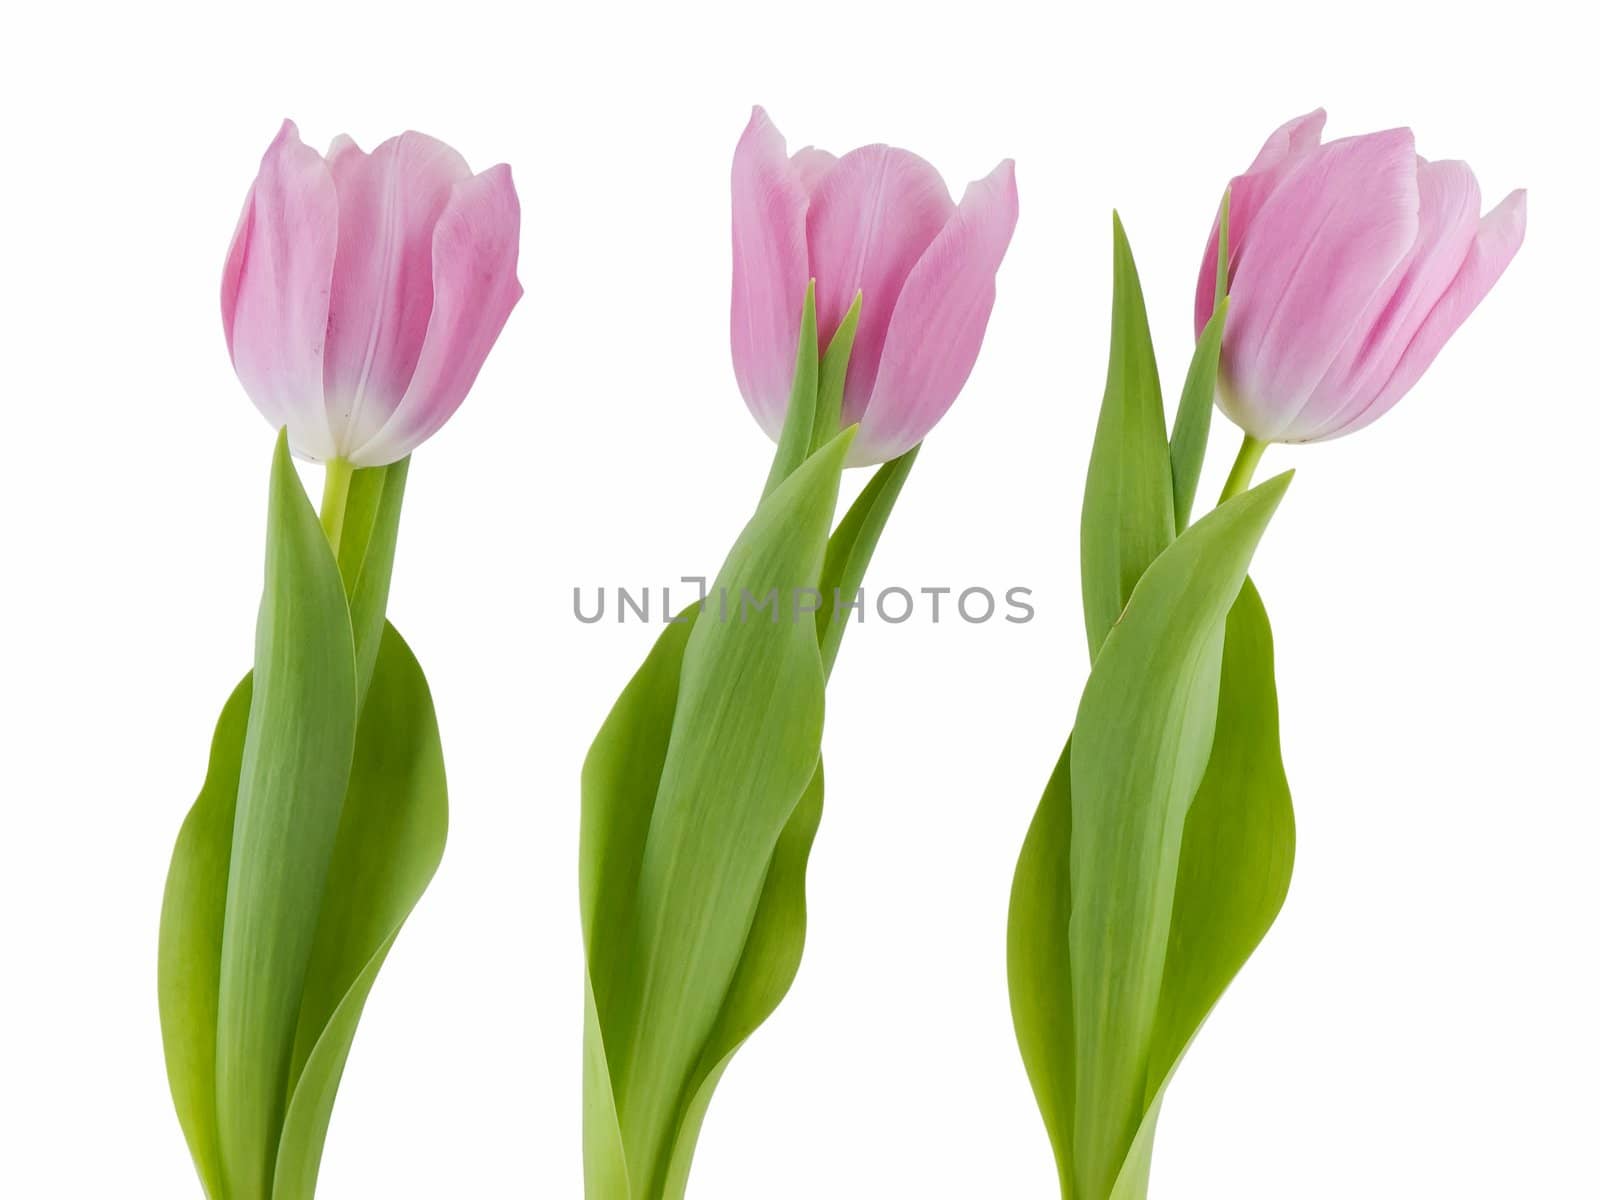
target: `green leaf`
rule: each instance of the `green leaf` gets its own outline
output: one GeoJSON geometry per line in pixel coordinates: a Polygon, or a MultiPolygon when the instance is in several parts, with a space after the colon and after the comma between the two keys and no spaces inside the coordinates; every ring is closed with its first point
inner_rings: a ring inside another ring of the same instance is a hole
{"type": "Polygon", "coordinates": [[[1147,1200],[1149,1180],[1153,1159],[1154,1135],[1162,1097],[1158,1096],[1152,1102],[1117,1175],[1109,1200],[1147,1200]]]}
{"type": "MultiPolygon", "coordinates": [[[[718,1081],[739,1046],[774,1012],[796,977],[803,953],[806,928],[805,876],[810,850],[821,821],[824,791],[821,763],[779,838],[751,929],[717,1022],[690,1085],[690,1099],[679,1119],[663,1197],[675,1200],[683,1195],[699,1131],[718,1081]]],[[[845,627],[843,620],[830,628],[833,592],[852,595],[860,586],[872,554],[920,446],[881,467],[831,535],[818,589],[825,599],[818,613],[818,628],[825,673],[831,671],[845,627]]],[[[848,330],[852,336],[859,299],[846,318],[828,353],[831,357],[848,330]]],[[[825,359],[823,391],[828,389],[828,367],[825,359]]]]}
{"type": "Polygon", "coordinates": [[[180,828],[167,878],[161,913],[158,964],[158,998],[167,1072],[174,1104],[206,1195],[220,1200],[225,1195],[216,1119],[216,1027],[224,910],[239,778],[251,699],[249,675],[230,694],[215,728],[207,772],[200,794],[180,828]]]}
{"type": "Polygon", "coordinates": [[[365,996],[400,925],[431,876],[444,846],[445,806],[442,759],[425,681],[408,648],[383,621],[408,463],[355,472],[342,508],[338,558],[300,486],[281,434],[271,470],[266,580],[257,632],[256,668],[232,694],[217,725],[205,786],[180,831],[164,896],[158,976],[163,1034],[174,1101],[206,1192],[218,1200],[294,1200],[311,1196],[333,1098],[365,996]]]}
{"type": "Polygon", "coordinates": [[[1089,465],[1082,512],[1080,546],[1084,609],[1091,659],[1095,657],[1144,571],[1175,537],[1172,476],[1157,367],[1137,271],[1120,219],[1113,215],[1114,277],[1110,357],[1105,391],[1089,465]]]}
{"type": "Polygon", "coordinates": [[[1144,1200],[1156,1126],[1163,1097],[1184,1051],[1211,1010],[1275,920],[1287,892],[1294,854],[1294,815],[1278,742],[1278,718],[1270,626],[1258,593],[1248,578],[1228,616],[1215,737],[1206,773],[1186,818],[1156,1032],[1147,1081],[1147,1109],[1112,1200],[1144,1200]]]}
{"type": "MultiPolygon", "coordinates": [[[[761,875],[754,913],[735,939],[716,938],[731,958],[731,974],[721,991],[698,980],[697,1006],[712,1022],[698,1044],[685,1037],[675,1067],[657,1070],[652,1115],[634,1120],[627,1143],[623,1137],[624,1089],[640,1090],[632,1052],[659,1054],[661,1039],[642,1037],[635,1027],[644,1022],[640,959],[645,938],[636,919],[651,903],[639,895],[648,841],[668,823],[657,811],[669,743],[695,739],[699,717],[676,722],[691,626],[708,624],[696,604],[663,633],[646,662],[619,698],[585,760],[580,855],[580,894],[586,949],[584,1132],[586,1192],[592,1199],[682,1195],[698,1132],[721,1072],[742,1041],[774,1011],[797,972],[805,935],[804,869],[822,810],[821,762],[780,828],[761,875]],[[650,1124],[644,1150],[637,1129],[650,1124]]],[[[807,391],[814,392],[813,457],[825,455],[833,493],[813,512],[817,530],[826,533],[848,436],[835,439],[848,360],[859,312],[859,299],[847,312],[814,374],[814,298],[808,295],[791,406],[769,480],[765,509],[782,482],[792,476],[807,391]]],[[[853,595],[915,457],[915,450],[880,469],[827,544],[821,563],[792,589],[780,588],[786,605],[813,581],[824,600],[814,626],[825,674],[836,656],[845,622],[832,623],[831,591],[836,586],[853,595]]],[[[726,567],[713,594],[711,624],[738,619],[738,588],[726,567]]],[[[794,520],[757,513],[772,538],[794,520]]],[[[758,793],[781,804],[783,789],[758,793]]]]}
{"type": "Polygon", "coordinates": [[[808,283],[804,302],[791,395],[773,462],[763,492],[763,498],[768,496],[809,456],[817,431],[818,385],[819,373],[818,340],[815,300],[815,280],[808,283]]]}
{"type": "Polygon", "coordinates": [[[401,510],[409,464],[409,456],[385,467],[356,470],[352,476],[337,555],[348,598],[358,667],[358,699],[365,696],[384,635],[386,609],[397,544],[401,510]]]}
{"type": "Polygon", "coordinates": [[[1171,457],[1175,523],[1179,532],[1188,527],[1208,441],[1227,307],[1227,268],[1229,253],[1229,194],[1225,191],[1219,214],[1219,233],[1213,313],[1198,338],[1182,392],[1171,438],[1171,457]]]}
{"type": "Polygon", "coordinates": [[[663,631],[645,661],[622,692],[590,748],[583,767],[579,857],[580,912],[586,955],[583,1130],[585,1191],[590,1200],[629,1200],[632,1194],[605,1039],[605,1028],[614,1021],[628,973],[636,885],[675,715],[683,655],[698,605],[693,605],[663,631]]]}
{"type": "Polygon", "coordinates": [[[822,674],[816,629],[797,600],[819,576],[830,518],[850,437],[847,431],[792,473],[762,504],[730,554],[704,609],[691,609],[684,624],[670,625],[614,707],[584,762],[579,889],[587,954],[585,1077],[585,1179],[590,1197],[663,1196],[677,1148],[690,1149],[717,1071],[701,1066],[717,1040],[763,1005],[778,1003],[773,961],[798,961],[803,915],[803,852],[794,868],[793,846],[810,844],[806,812],[820,748],[822,674]],[[763,600],[776,590],[778,607],[743,611],[741,592],[763,600]]]}
{"type": "Polygon", "coordinates": [[[265,588],[258,622],[252,697],[242,754],[221,940],[216,1055],[218,1139],[229,1200],[252,1200],[270,1195],[277,1138],[286,1100],[298,1016],[352,761],[356,720],[356,660],[350,620],[339,570],[315,512],[296,477],[284,437],[280,435],[271,473],[265,588]]]}
{"type": "Polygon", "coordinates": [[[311,1200],[337,1087],[366,998],[388,951],[441,861],[448,825],[446,783],[442,750],[429,689],[420,666],[399,634],[386,624],[356,742],[355,755],[300,1012],[289,1103],[277,1156],[273,1200],[311,1200]]]}
{"type": "Polygon", "coordinates": [[[1225,296],[1198,338],[1185,381],[1173,430],[1171,444],[1171,465],[1175,523],[1180,532],[1189,525],[1208,440],[1212,413],[1215,401],[1216,382],[1228,302],[1225,296]]]}
{"type": "Polygon", "coordinates": [[[1245,580],[1251,556],[1289,481],[1286,473],[1224,504],[1183,534],[1149,566],[1097,657],[1078,709],[1071,754],[1070,963],[1075,1027],[1073,1169],[1076,1193],[1088,1198],[1108,1196],[1138,1135],[1146,1107],[1146,1082],[1155,1042],[1164,968],[1185,818],[1206,770],[1214,733],[1226,618],[1245,580]]]}
{"type": "Polygon", "coordinates": [[[862,294],[858,291],[836,330],[829,340],[822,358],[817,391],[816,410],[811,447],[813,453],[822,448],[839,430],[842,417],[843,397],[849,362],[860,315],[862,294]]]}
{"type": "Polygon", "coordinates": [[[694,1149],[715,1086],[738,1048],[773,1013],[792,985],[801,961],[807,924],[805,878],[809,854],[822,818],[824,783],[821,762],[778,840],[753,920],[729,990],[689,1085],[687,1099],[673,1135],[671,1160],[662,1194],[664,1200],[683,1200],[694,1149]]]}
{"type": "Polygon", "coordinates": [[[733,547],[685,646],[677,708],[638,877],[636,941],[616,1035],[606,1029],[630,1170],[647,1195],[658,1195],[671,1149],[669,1138],[689,1081],[735,973],[777,841],[817,767],[822,726],[824,677],[813,620],[798,620],[800,594],[819,578],[844,459],[854,432],[845,431],[803,464],[763,502],[733,547]],[[772,600],[771,618],[746,610],[745,597],[772,600]]]}
{"type": "Polygon", "coordinates": [[[1287,893],[1294,857],[1294,818],[1288,783],[1281,757],[1272,639],[1267,613],[1253,584],[1247,579],[1227,619],[1216,731],[1207,767],[1185,823],[1159,1010],[1146,1091],[1160,1092],[1201,1023],[1274,922],[1287,893]]]}
{"type": "Polygon", "coordinates": [[[836,599],[854,597],[861,585],[878,541],[920,450],[920,444],[897,458],[882,465],[857,498],[830,538],[818,589],[821,594],[821,606],[816,616],[825,673],[831,673],[849,620],[836,610],[836,599]]]}
{"type": "Polygon", "coordinates": [[[1014,876],[1008,913],[1007,946],[1008,984],[1013,1022],[1021,1055],[1052,1145],[1062,1196],[1072,1195],[1075,1054],[1070,953],[1072,806],[1071,801],[1070,738],[1051,776],[1025,838],[1014,876]]]}
{"type": "MultiPolygon", "coordinates": [[[[1227,618],[1215,734],[1205,773],[1186,817],[1157,1018],[1146,1085],[1147,1107],[1111,1194],[1114,1200],[1144,1200],[1160,1102],[1183,1052],[1203,1020],[1275,919],[1287,890],[1293,855],[1293,815],[1280,754],[1270,629],[1258,593],[1247,578],[1227,618]]],[[[1071,812],[1068,754],[1063,754],[1029,830],[1017,867],[1008,925],[1008,964],[1013,1015],[1019,1044],[1054,1151],[1063,1195],[1072,1195],[1074,1067],[1075,1053],[1069,943],[1071,812]]]]}

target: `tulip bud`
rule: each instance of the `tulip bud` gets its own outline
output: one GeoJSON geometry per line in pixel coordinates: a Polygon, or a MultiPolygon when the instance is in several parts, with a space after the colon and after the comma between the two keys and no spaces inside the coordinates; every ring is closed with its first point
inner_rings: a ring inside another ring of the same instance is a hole
{"type": "Polygon", "coordinates": [[[225,265],[222,290],[223,323],[234,368],[251,399],[274,426],[286,426],[295,453],[319,461],[345,460],[359,467],[381,466],[401,459],[440,428],[461,403],[522,290],[516,276],[520,208],[508,167],[502,164],[475,176],[455,150],[425,135],[407,131],[366,155],[347,136],[336,139],[325,158],[301,142],[293,122],[286,122],[267,150],[246,201],[225,265]]]}
{"type": "Polygon", "coordinates": [[[788,156],[784,139],[761,108],[756,107],[735,151],[732,173],[733,260],[731,346],[737,382],[749,408],[768,435],[778,440],[789,398],[807,281],[815,279],[818,328],[825,346],[859,293],[862,303],[846,376],[840,424],[861,426],[850,453],[850,466],[888,461],[917,445],[950,407],[973,368],[995,298],[994,279],[1015,227],[1018,212],[1013,163],[1006,159],[985,179],[972,183],[957,206],[934,167],[912,153],[883,145],[864,146],[839,158],[810,146],[788,156]]]}
{"type": "MultiPolygon", "coordinates": [[[[1285,124],[1267,142],[1249,169],[1230,183],[1229,304],[1218,382],[1218,404],[1234,422],[1259,441],[1312,442],[1348,434],[1376,420],[1407,392],[1502,273],[1524,239],[1525,193],[1518,189],[1482,217],[1478,183],[1465,162],[1430,162],[1416,156],[1411,131],[1402,128],[1321,144],[1325,113],[1320,110],[1285,124]]],[[[1218,234],[1214,226],[1200,274],[1195,311],[1197,335],[1213,312],[1218,234]]]]}

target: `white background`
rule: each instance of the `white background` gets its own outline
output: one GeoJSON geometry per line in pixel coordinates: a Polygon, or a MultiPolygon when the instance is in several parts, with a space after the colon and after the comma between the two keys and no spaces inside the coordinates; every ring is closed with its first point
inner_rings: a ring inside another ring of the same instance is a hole
{"type": "MultiPolygon", "coordinates": [[[[1331,136],[1410,123],[1426,156],[1469,158],[1489,200],[1529,187],[1528,242],[1500,285],[1399,409],[1357,438],[1269,455],[1263,469],[1300,468],[1255,569],[1277,629],[1284,746],[1301,831],[1296,878],[1283,914],[1182,1065],[1163,1113],[1152,1194],[1160,1198],[1596,1196],[1595,776],[1596,244],[1592,44],[1547,7],[1343,3],[1312,14],[1280,2],[1150,8],[983,5],[495,6],[448,4],[32,6],[9,17],[0,62],[7,168],[0,195],[4,569],[0,720],[0,1195],[23,1197],[198,1196],[164,1080],[155,1001],[155,928],[171,842],[201,780],[213,717],[250,657],[272,435],[231,376],[216,307],[221,260],[258,157],[285,114],[317,145],[348,129],[366,148],[408,126],[449,139],[478,167],[510,161],[524,201],[523,300],[460,415],[414,459],[391,612],[430,673],[450,765],[452,826],[445,862],[383,971],[349,1063],[323,1166],[325,1198],[579,1196],[580,947],[576,911],[577,771],[588,742],[655,630],[573,620],[573,586],[655,585],[713,570],[757,496],[771,450],[738,399],[727,357],[728,161],[752,101],[766,104],[793,147],[889,140],[930,157],[955,189],[1014,155],[1023,206],[986,345],[967,390],[927,445],[872,567],[874,585],[1033,587],[1035,622],[853,627],[828,693],[829,806],[810,870],[812,929],[797,986],[721,1083],[697,1156],[690,1197],[1054,1197],[1051,1156],[1011,1037],[1002,953],[1012,862],[1086,675],[1076,578],[1078,503],[1105,365],[1111,206],[1131,230],[1170,395],[1186,362],[1193,281],[1218,192],[1280,120],[1326,104],[1331,136]]],[[[1235,439],[1219,420],[1203,494],[1214,495],[1235,439]]]]}

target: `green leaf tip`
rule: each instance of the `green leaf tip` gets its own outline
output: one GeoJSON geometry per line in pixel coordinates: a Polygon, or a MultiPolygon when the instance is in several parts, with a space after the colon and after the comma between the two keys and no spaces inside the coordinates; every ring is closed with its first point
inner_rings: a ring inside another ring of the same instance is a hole
{"type": "Polygon", "coordinates": [[[808,283],[802,310],[790,399],[769,474],[763,489],[763,497],[770,495],[807,455],[815,440],[817,429],[819,362],[814,280],[808,283]]]}
{"type": "Polygon", "coordinates": [[[1135,583],[1176,534],[1172,469],[1159,375],[1137,268],[1118,213],[1113,213],[1113,280],[1108,361],[1105,386],[1085,486],[1080,525],[1080,559],[1085,622],[1091,661],[1123,608],[1135,583]]]}
{"type": "Polygon", "coordinates": [[[856,334],[861,308],[861,293],[858,289],[851,305],[830,338],[821,361],[811,447],[814,451],[827,441],[838,428],[842,413],[843,397],[849,362],[856,334]]]}
{"type": "Polygon", "coordinates": [[[1217,258],[1214,309],[1221,309],[1225,305],[1228,289],[1228,267],[1230,254],[1229,241],[1229,228],[1231,197],[1231,187],[1224,190],[1220,206],[1218,220],[1218,253],[1217,258]]]}
{"type": "Polygon", "coordinates": [[[1295,470],[1291,467],[1255,485],[1226,503],[1232,503],[1254,499],[1254,503],[1269,505],[1273,510],[1280,503],[1294,477],[1295,470]]]}

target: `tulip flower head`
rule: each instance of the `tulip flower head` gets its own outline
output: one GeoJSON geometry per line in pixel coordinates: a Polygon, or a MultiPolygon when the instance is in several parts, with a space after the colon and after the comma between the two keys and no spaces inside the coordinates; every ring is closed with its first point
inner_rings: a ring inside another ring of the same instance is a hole
{"type": "MultiPolygon", "coordinates": [[[[1453,333],[1490,290],[1520,246],[1525,228],[1525,192],[1518,190],[1480,217],[1480,187],[1466,163],[1420,159],[1407,128],[1321,143],[1325,113],[1320,110],[1285,124],[1270,137],[1250,168],[1231,183],[1229,225],[1229,302],[1218,383],[1218,405],[1250,436],[1263,442],[1313,442],[1359,430],[1386,412],[1413,386],[1453,333]]],[[[1214,226],[1200,274],[1195,311],[1197,335],[1213,311],[1218,233],[1214,226]]]]}
{"type": "Polygon", "coordinates": [[[864,146],[839,157],[809,146],[789,156],[784,139],[763,110],[757,106],[735,150],[732,174],[733,263],[731,341],[736,378],[748,407],[770,437],[778,439],[788,405],[807,282],[815,279],[818,330],[824,347],[860,293],[860,312],[845,381],[841,425],[860,424],[849,461],[852,466],[888,461],[917,445],[952,404],[973,368],[995,298],[995,276],[1014,230],[1018,209],[1013,163],[1006,159],[987,177],[970,185],[958,206],[933,166],[908,151],[881,145],[864,146]]]}
{"type": "Polygon", "coordinates": [[[223,323],[234,368],[251,399],[275,427],[287,426],[291,446],[301,457],[371,467],[396,462],[437,431],[460,405],[522,291],[516,275],[520,210],[508,167],[501,164],[475,176],[456,150],[413,131],[388,140],[369,155],[341,135],[325,157],[301,142],[294,124],[286,121],[263,157],[228,253],[222,288],[223,323]]]}

